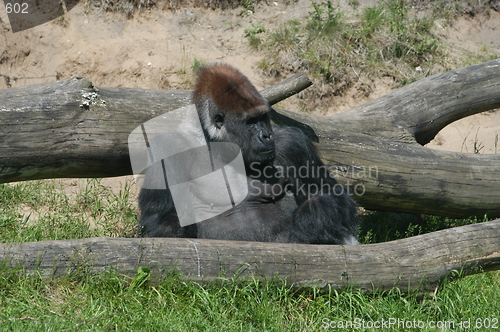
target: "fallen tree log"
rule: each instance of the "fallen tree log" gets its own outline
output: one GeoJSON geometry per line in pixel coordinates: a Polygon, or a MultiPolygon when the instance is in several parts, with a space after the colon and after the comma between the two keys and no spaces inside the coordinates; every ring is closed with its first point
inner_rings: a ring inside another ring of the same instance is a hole
{"type": "MultiPolygon", "coordinates": [[[[123,88],[96,88],[86,78],[73,78],[51,83],[34,85],[11,89],[0,90],[0,179],[0,183],[28,180],[51,178],[84,177],[108,177],[132,174],[128,146],[128,136],[137,126],[154,117],[190,104],[191,100],[191,90],[150,90],[123,88]]],[[[276,103],[309,86],[312,82],[303,74],[298,74],[261,92],[272,103],[276,103]]]]}
{"type": "Polygon", "coordinates": [[[160,238],[104,238],[0,244],[0,261],[5,267],[22,269],[26,273],[38,272],[45,276],[58,276],[70,274],[79,269],[98,274],[109,269],[133,277],[139,267],[148,267],[151,272],[150,279],[151,283],[157,283],[170,273],[179,271],[184,279],[202,282],[209,282],[224,278],[244,278],[250,276],[260,279],[272,279],[276,276],[297,287],[308,286],[331,287],[336,290],[351,286],[368,290],[385,290],[398,287],[405,292],[411,290],[433,290],[451,271],[457,271],[462,276],[500,269],[500,219],[493,221],[453,228],[400,240],[378,244],[341,246],[337,245],[307,245],[194,239],[160,238]]]}
{"type": "MultiPolygon", "coordinates": [[[[318,143],[318,148],[325,162],[361,205],[368,209],[463,217],[478,215],[500,216],[500,155],[473,155],[432,150],[421,146],[429,141],[446,125],[465,116],[500,107],[500,59],[440,74],[416,82],[366,104],[343,113],[325,117],[279,110],[272,115],[277,124],[299,126],[318,143]]],[[[96,88],[87,79],[71,79],[65,81],[19,88],[0,90],[0,182],[59,177],[104,177],[131,174],[127,143],[128,134],[141,123],[161,114],[188,104],[190,92],[115,88],[96,88]]]]}

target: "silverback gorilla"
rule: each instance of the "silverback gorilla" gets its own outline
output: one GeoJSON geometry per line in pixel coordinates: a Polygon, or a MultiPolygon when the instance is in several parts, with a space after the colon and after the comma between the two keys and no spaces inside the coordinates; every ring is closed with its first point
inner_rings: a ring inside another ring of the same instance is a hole
{"type": "MultiPolygon", "coordinates": [[[[356,235],[359,222],[356,212],[356,204],[345,192],[344,188],[331,177],[327,168],[320,159],[311,141],[298,128],[273,126],[270,122],[270,106],[248,79],[236,69],[226,64],[211,64],[199,70],[193,93],[193,101],[203,132],[189,134],[190,126],[186,126],[185,136],[202,136],[208,142],[233,142],[240,148],[243,159],[248,193],[241,202],[224,212],[208,219],[185,226],[181,226],[170,188],[150,190],[151,186],[142,188],[139,194],[140,222],[140,235],[150,237],[185,237],[232,240],[318,244],[357,244],[356,235]]],[[[145,175],[145,183],[159,181],[148,169],[145,175]]],[[[193,167],[189,159],[179,168],[186,172],[187,166],[193,167]]]]}

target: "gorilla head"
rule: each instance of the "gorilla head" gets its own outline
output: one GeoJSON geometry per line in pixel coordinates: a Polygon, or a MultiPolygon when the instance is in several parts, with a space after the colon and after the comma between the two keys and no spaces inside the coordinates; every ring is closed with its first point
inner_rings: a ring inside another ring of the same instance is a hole
{"type": "Polygon", "coordinates": [[[217,64],[201,68],[194,88],[193,101],[196,107],[204,131],[208,141],[222,141],[235,143],[241,148],[244,160],[246,165],[268,164],[273,162],[275,155],[275,147],[273,133],[269,117],[270,107],[268,103],[245,76],[233,67],[223,64],[217,64]]]}

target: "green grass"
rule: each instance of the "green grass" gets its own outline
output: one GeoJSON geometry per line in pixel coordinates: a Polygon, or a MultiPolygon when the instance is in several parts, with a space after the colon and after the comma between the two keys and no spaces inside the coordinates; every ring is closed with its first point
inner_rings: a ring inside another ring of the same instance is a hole
{"type": "Polygon", "coordinates": [[[136,236],[137,218],[136,208],[134,203],[135,197],[131,196],[131,188],[128,184],[117,193],[100,184],[100,179],[90,179],[83,182],[82,186],[76,189],[75,196],[71,197],[63,191],[62,185],[57,180],[35,181],[22,182],[14,185],[4,184],[0,186],[0,205],[2,209],[0,216],[0,242],[20,242],[82,238],[101,236],[128,237],[136,236]]]}
{"type": "MultiPolygon", "coordinates": [[[[436,17],[430,15],[420,18],[413,14],[404,0],[379,1],[375,6],[356,10],[353,18],[349,17],[331,1],[313,2],[306,22],[290,21],[283,26],[273,30],[265,30],[263,27],[261,32],[267,31],[267,38],[261,37],[260,49],[270,57],[268,61],[274,63],[282,72],[298,65],[324,82],[331,84],[338,90],[352,85],[358,79],[359,73],[389,75],[402,82],[419,78],[414,68],[425,63],[427,67],[438,60],[444,55],[440,42],[431,30],[436,17]]],[[[256,44],[251,38],[247,35],[251,44],[256,44]]]]}
{"type": "Polygon", "coordinates": [[[191,67],[193,73],[197,73],[199,69],[206,65],[206,61],[195,58],[191,67]]]}
{"type": "MultiPolygon", "coordinates": [[[[217,283],[205,285],[183,281],[179,275],[168,276],[158,285],[148,285],[148,268],[140,268],[136,276],[125,276],[111,270],[99,275],[91,275],[82,270],[68,276],[49,279],[0,266],[0,331],[139,331],[312,331],[329,330],[338,324],[365,324],[365,328],[347,328],[346,331],[374,331],[370,324],[394,323],[409,324],[432,321],[441,324],[456,324],[454,329],[407,329],[395,328],[391,330],[454,331],[485,330],[458,328],[459,322],[470,322],[472,328],[481,322],[487,324],[499,319],[500,305],[500,274],[496,271],[462,278],[449,278],[432,294],[413,293],[405,295],[398,290],[370,293],[349,289],[339,293],[332,290],[324,292],[314,288],[297,290],[275,280],[247,280],[223,279],[217,283]]],[[[99,236],[134,237],[137,223],[135,198],[131,185],[126,185],[116,193],[96,179],[89,179],[76,186],[73,194],[67,194],[59,180],[33,181],[10,185],[0,185],[0,230],[1,242],[19,242],[79,238],[99,236]]],[[[361,236],[365,243],[385,241],[475,222],[479,220],[459,220],[435,217],[377,213],[364,216],[361,236]]]]}
{"type": "MultiPolygon", "coordinates": [[[[0,330],[5,331],[58,331],[62,330],[77,331],[83,330],[98,331],[247,331],[258,330],[281,331],[320,331],[324,326],[346,322],[372,324],[393,319],[402,322],[455,322],[454,331],[486,330],[457,328],[460,322],[470,321],[473,328],[478,322],[497,319],[500,311],[499,273],[487,273],[447,283],[432,296],[423,297],[417,294],[405,295],[396,290],[383,293],[368,294],[355,290],[321,292],[313,289],[300,291],[269,281],[250,280],[245,282],[230,280],[223,285],[201,285],[191,282],[185,282],[174,276],[166,278],[160,285],[133,288],[129,279],[111,272],[96,276],[69,277],[56,280],[47,280],[34,276],[23,276],[15,272],[0,270],[0,330]]],[[[441,331],[446,329],[423,328],[419,331],[441,331]]],[[[349,330],[373,331],[369,328],[349,330]]],[[[403,331],[408,329],[394,328],[393,330],[403,331]]]]}
{"type": "Polygon", "coordinates": [[[423,215],[415,215],[402,213],[374,212],[362,216],[362,222],[359,237],[361,242],[365,244],[383,242],[405,238],[432,232],[448,228],[463,226],[485,221],[489,220],[487,216],[481,219],[475,217],[464,219],[456,219],[444,217],[423,215]]]}
{"type": "Polygon", "coordinates": [[[448,24],[461,13],[459,6],[451,6],[450,2],[438,1],[429,1],[424,9],[412,9],[406,0],[389,0],[376,2],[369,7],[362,7],[355,1],[350,1],[351,9],[339,7],[336,1],[313,1],[308,14],[302,20],[291,20],[280,25],[266,27],[261,23],[253,23],[253,28],[247,29],[246,36],[250,45],[264,56],[258,65],[263,74],[279,78],[286,77],[291,72],[304,71],[313,79],[314,85],[305,91],[307,97],[301,106],[307,111],[312,111],[320,105],[325,108],[335,97],[362,90],[369,94],[374,86],[375,78],[390,77],[394,88],[414,82],[425,77],[445,71],[498,58],[497,54],[486,47],[478,54],[457,51],[436,34],[436,21],[442,27],[448,24]],[[318,101],[325,99],[326,106],[318,101]]]}

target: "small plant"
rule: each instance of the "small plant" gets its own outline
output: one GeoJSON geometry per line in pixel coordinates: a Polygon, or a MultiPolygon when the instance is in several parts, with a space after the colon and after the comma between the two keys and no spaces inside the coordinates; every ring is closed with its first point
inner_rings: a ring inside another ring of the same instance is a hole
{"type": "Polygon", "coordinates": [[[130,290],[136,290],[144,286],[148,281],[150,277],[151,273],[149,268],[145,267],[138,267],[136,275],[132,280],[129,287],[130,290]]]}
{"type": "Polygon", "coordinates": [[[348,0],[348,5],[352,7],[356,10],[360,5],[360,4],[359,0],[348,0]]]}
{"type": "Polygon", "coordinates": [[[243,9],[248,13],[255,13],[254,0],[240,0],[240,4],[243,9]]]}
{"type": "Polygon", "coordinates": [[[249,41],[250,46],[255,49],[258,49],[261,43],[261,39],[258,35],[263,33],[266,31],[264,27],[261,23],[255,23],[257,24],[252,23],[252,28],[249,28],[244,30],[245,36],[249,41]]]}
{"type": "Polygon", "coordinates": [[[193,62],[192,67],[191,66],[193,72],[195,73],[202,67],[206,65],[206,61],[198,59],[199,58],[194,58],[193,62]]]}
{"type": "Polygon", "coordinates": [[[482,142],[479,142],[478,137],[479,127],[476,132],[475,137],[473,143],[473,153],[476,154],[480,154],[481,152],[484,148],[484,146],[482,142]]]}
{"type": "Polygon", "coordinates": [[[68,27],[68,21],[66,17],[64,16],[66,15],[62,15],[58,17],[55,21],[56,24],[61,26],[64,27],[68,27]]]}
{"type": "Polygon", "coordinates": [[[333,6],[331,1],[327,1],[319,4],[312,2],[312,12],[308,13],[310,14],[306,28],[310,33],[312,38],[318,37],[322,35],[328,35],[333,33],[339,30],[342,26],[342,20],[343,15],[337,8],[333,6]]]}
{"type": "Polygon", "coordinates": [[[297,47],[301,41],[301,29],[300,22],[293,20],[288,21],[281,27],[276,30],[269,33],[268,46],[276,47],[280,50],[285,50],[292,47],[297,47]]]}

